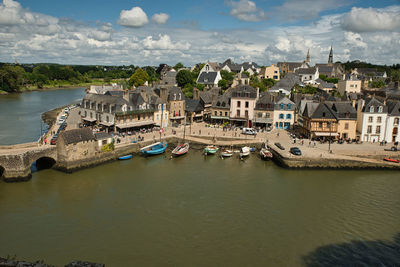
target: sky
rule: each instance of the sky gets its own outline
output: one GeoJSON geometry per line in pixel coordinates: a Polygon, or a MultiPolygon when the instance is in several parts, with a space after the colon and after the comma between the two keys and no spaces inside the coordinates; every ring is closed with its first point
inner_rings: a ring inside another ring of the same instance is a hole
{"type": "Polygon", "coordinates": [[[359,60],[377,64],[400,64],[400,0],[226,0],[199,0],[195,1],[175,0],[115,0],[111,1],[99,0],[67,0],[1,0],[0,5],[0,62],[80,64],[85,65],[158,65],[163,62],[174,66],[178,61],[188,66],[207,61],[215,61],[222,62],[229,58],[237,62],[251,61],[263,65],[275,64],[279,61],[303,61],[309,49],[312,63],[327,63],[330,47],[333,47],[334,61],[359,60]]]}

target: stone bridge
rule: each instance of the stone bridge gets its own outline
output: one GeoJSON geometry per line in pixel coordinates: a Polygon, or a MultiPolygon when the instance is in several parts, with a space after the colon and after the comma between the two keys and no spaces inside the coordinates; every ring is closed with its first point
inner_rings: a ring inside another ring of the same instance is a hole
{"type": "Polygon", "coordinates": [[[35,161],[37,169],[41,169],[50,168],[57,162],[57,150],[56,146],[44,145],[38,145],[38,143],[28,143],[26,144],[22,144],[10,146],[0,146],[0,177],[6,181],[16,181],[27,180],[31,178],[31,166],[35,161]]]}

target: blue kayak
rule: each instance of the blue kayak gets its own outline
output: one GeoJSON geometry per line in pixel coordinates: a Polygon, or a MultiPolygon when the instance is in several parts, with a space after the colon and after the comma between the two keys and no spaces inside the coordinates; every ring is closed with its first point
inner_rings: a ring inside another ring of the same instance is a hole
{"type": "Polygon", "coordinates": [[[156,155],[164,153],[167,147],[168,142],[158,142],[151,145],[145,147],[141,149],[141,152],[145,155],[156,155]]]}
{"type": "Polygon", "coordinates": [[[117,159],[121,160],[125,160],[133,158],[132,157],[132,155],[124,155],[126,156],[122,156],[117,159]]]}

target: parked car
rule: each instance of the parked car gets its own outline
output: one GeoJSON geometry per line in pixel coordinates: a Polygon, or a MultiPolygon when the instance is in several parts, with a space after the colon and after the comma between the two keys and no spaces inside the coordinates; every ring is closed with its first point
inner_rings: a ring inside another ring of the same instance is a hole
{"type": "Polygon", "coordinates": [[[286,150],[285,149],[280,143],[276,142],[275,144],[274,142],[275,146],[276,146],[282,150],[286,150]]]}
{"type": "Polygon", "coordinates": [[[58,136],[59,135],[54,135],[50,142],[51,145],[56,145],[57,140],[58,136]]]}
{"type": "Polygon", "coordinates": [[[302,155],[301,150],[297,147],[291,147],[290,149],[290,153],[294,154],[292,155],[300,156],[302,155]]]}
{"type": "Polygon", "coordinates": [[[243,128],[242,130],[242,134],[253,135],[257,135],[257,131],[255,129],[251,128],[243,128]]]}

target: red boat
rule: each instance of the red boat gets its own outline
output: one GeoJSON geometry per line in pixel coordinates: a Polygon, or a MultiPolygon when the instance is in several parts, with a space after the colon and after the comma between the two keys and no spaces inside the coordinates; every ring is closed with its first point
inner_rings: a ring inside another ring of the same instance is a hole
{"type": "Polygon", "coordinates": [[[183,143],[185,144],[178,145],[172,152],[173,155],[175,156],[179,156],[183,155],[187,153],[189,149],[189,144],[187,143],[183,143]]]}
{"type": "Polygon", "coordinates": [[[396,159],[386,158],[384,158],[385,161],[394,162],[395,163],[399,163],[400,161],[396,159]]]}

